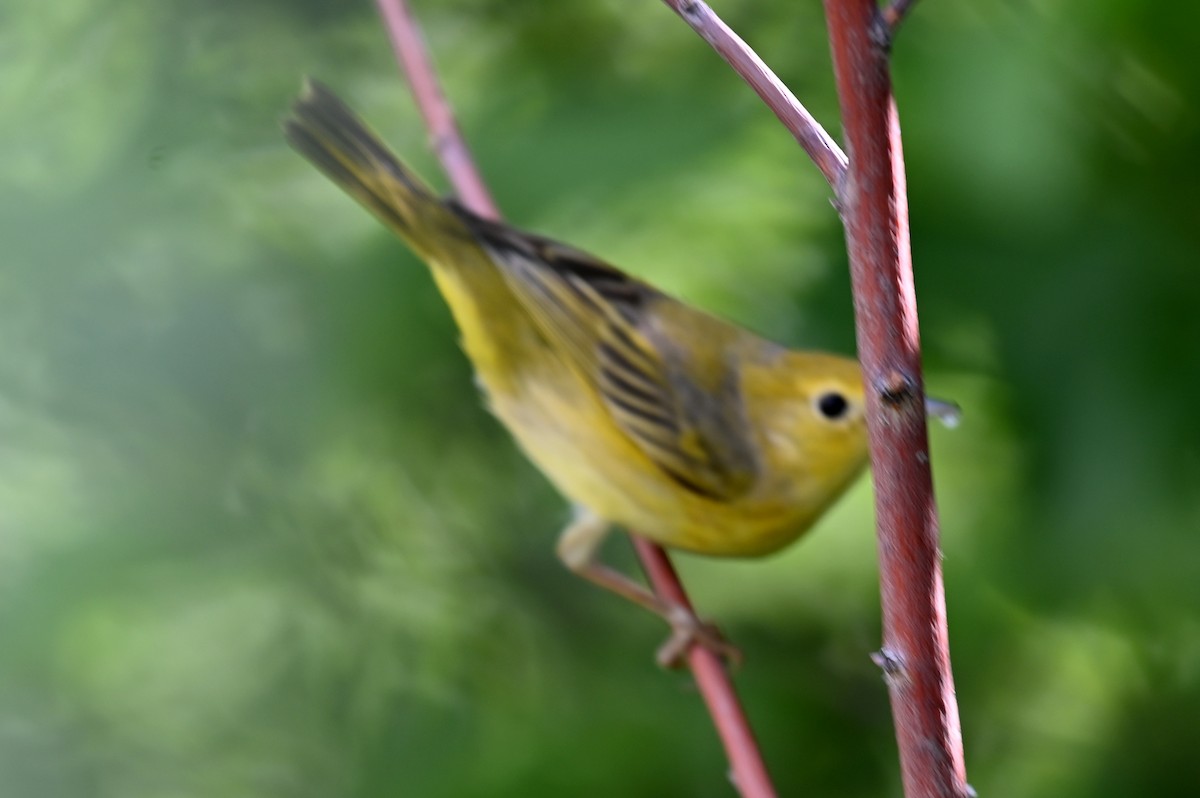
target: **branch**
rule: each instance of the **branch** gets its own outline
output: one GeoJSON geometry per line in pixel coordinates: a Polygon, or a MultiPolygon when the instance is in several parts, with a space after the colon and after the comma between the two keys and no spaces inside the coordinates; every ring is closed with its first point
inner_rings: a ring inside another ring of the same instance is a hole
{"type": "MultiPolygon", "coordinates": [[[[744,798],[772,798],[776,795],[749,723],[734,691],[727,672],[719,656],[705,646],[693,645],[687,650],[687,660],[729,758],[734,784],[744,798]]],[[[692,610],[692,606],[666,553],[660,547],[634,534],[632,539],[644,569],[656,593],[666,599],[692,610]]]]}
{"type": "Polygon", "coordinates": [[[966,781],[958,713],[950,665],[937,516],[930,471],[915,295],[910,254],[906,187],[898,117],[890,81],[886,51],[871,35],[877,15],[875,0],[824,0],[850,165],[842,208],[849,254],[859,353],[865,380],[880,563],[884,642],[877,659],[882,665],[890,693],[906,798],[963,798],[973,794],[966,781]]]}
{"type": "Polygon", "coordinates": [[[875,35],[880,45],[886,50],[890,49],[893,40],[898,29],[917,0],[891,0],[888,5],[879,10],[876,23],[879,29],[875,35]]]}
{"type": "MultiPolygon", "coordinates": [[[[441,90],[418,28],[404,0],[376,0],[394,49],[433,139],[436,153],[461,200],[474,212],[497,219],[500,215],[475,167],[449,105],[441,90]]],[[[775,794],[745,715],[720,658],[706,647],[692,645],[687,652],[687,660],[729,758],[734,782],[744,798],[774,798],[775,794]]],[[[633,534],[635,547],[655,591],[669,601],[691,608],[687,595],[665,552],[659,547],[633,534]]]]}
{"type": "Polygon", "coordinates": [[[750,47],[717,16],[708,5],[700,0],[663,0],[673,10],[709,44],[760,97],[791,133],[823,174],[837,196],[846,170],[847,158],[838,145],[804,107],[794,95],[750,47]]]}
{"type": "Polygon", "coordinates": [[[407,78],[418,107],[425,121],[434,151],[454,186],[460,200],[478,215],[499,220],[500,214],[475,165],[465,141],[459,129],[452,110],[442,91],[420,32],[404,0],[377,0],[377,5],[403,73],[407,78]]]}

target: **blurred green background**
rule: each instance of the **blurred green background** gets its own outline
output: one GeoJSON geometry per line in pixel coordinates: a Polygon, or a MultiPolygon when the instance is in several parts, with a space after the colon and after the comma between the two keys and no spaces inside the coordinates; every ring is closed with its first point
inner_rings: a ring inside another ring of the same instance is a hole
{"type": "MultiPolygon", "coordinates": [[[[562,572],[551,547],[568,510],[481,407],[448,316],[425,270],[388,233],[283,144],[277,123],[307,73],[329,82],[425,174],[444,186],[371,3],[179,0],[4,0],[0,5],[0,667],[0,795],[13,797],[730,796],[721,750],[687,676],[656,671],[651,658],[663,625],[562,572]]],[[[904,29],[894,56],[912,200],[913,239],[929,387],[964,404],[963,427],[931,430],[943,529],[952,645],[970,779],[982,797],[1191,795],[1200,791],[1200,114],[1199,6],[1116,0],[922,2],[904,29]]],[[[853,332],[842,233],[819,175],[757,98],[660,2],[415,1],[416,9],[481,167],[510,219],[590,249],[684,297],[789,343],[852,352],[853,332]]],[[[717,619],[748,656],[737,679],[782,795],[900,795],[886,689],[867,655],[879,645],[879,613],[869,488],[865,480],[803,544],[763,563],[678,559],[702,612],[717,619]]],[[[716,5],[837,136],[837,114],[820,4],[760,0],[716,5]]],[[[624,540],[609,555],[635,568],[624,540]]]]}

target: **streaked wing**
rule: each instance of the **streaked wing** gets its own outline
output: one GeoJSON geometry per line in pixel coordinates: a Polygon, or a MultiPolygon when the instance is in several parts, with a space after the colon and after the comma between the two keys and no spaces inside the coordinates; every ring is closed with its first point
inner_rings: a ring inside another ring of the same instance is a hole
{"type": "Polygon", "coordinates": [[[698,364],[687,358],[687,350],[657,336],[648,318],[657,304],[674,302],[659,292],[579,250],[458,211],[505,276],[507,283],[546,337],[556,345],[570,365],[596,387],[614,421],[648,458],[679,484],[692,492],[717,500],[731,500],[749,490],[758,473],[735,371],[722,362],[698,364]]]}

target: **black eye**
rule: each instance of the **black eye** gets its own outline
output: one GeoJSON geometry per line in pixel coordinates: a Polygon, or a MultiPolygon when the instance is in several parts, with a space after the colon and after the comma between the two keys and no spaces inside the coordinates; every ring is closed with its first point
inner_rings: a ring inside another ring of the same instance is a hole
{"type": "Polygon", "coordinates": [[[849,408],[849,403],[842,394],[834,392],[830,392],[821,395],[817,400],[816,406],[821,415],[830,420],[835,420],[844,416],[849,408]]]}

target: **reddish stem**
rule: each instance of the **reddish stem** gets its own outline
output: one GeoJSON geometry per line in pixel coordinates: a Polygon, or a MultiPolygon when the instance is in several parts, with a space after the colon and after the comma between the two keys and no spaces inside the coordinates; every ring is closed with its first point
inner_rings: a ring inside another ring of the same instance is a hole
{"type": "Polygon", "coordinates": [[[426,123],[434,150],[454,186],[460,200],[478,215],[499,220],[500,214],[475,165],[451,108],[442,91],[421,33],[404,0],[376,0],[376,4],[383,19],[394,51],[410,86],[418,107],[426,123]]]}
{"type": "MultiPolygon", "coordinates": [[[[436,153],[463,203],[475,212],[498,220],[500,216],[471,158],[450,106],[441,90],[417,25],[404,0],[376,0],[401,66],[412,88],[414,96],[433,138],[436,153]]],[[[745,715],[719,657],[701,646],[691,646],[687,654],[687,660],[729,758],[735,783],[744,798],[772,798],[775,794],[745,715]]],[[[665,552],[659,547],[634,535],[635,548],[656,592],[670,601],[691,607],[688,597],[665,552]]]]}
{"type": "Polygon", "coordinates": [[[717,16],[707,4],[698,0],[663,0],[671,8],[709,44],[760,97],[793,135],[837,193],[846,168],[846,155],[796,97],[750,47],[717,16]]]}
{"type": "Polygon", "coordinates": [[[889,686],[906,798],[960,798],[972,794],[966,782],[957,707],[950,665],[937,519],[929,462],[917,318],[909,242],[907,198],[898,116],[891,88],[886,50],[873,34],[879,22],[875,0],[824,0],[849,157],[849,169],[842,204],[850,262],[859,350],[866,385],[881,574],[884,642],[879,656],[889,686]]]}
{"type": "MultiPolygon", "coordinates": [[[[752,731],[723,663],[717,654],[705,647],[694,645],[689,648],[686,657],[730,760],[733,781],[744,798],[773,798],[776,794],[752,731]]],[[[632,540],[648,578],[656,593],[670,601],[692,609],[692,605],[666,553],[660,547],[634,534],[632,540]]]]}
{"type": "Polygon", "coordinates": [[[879,11],[879,20],[884,27],[889,45],[899,27],[915,4],[915,0],[892,0],[879,11]]]}

